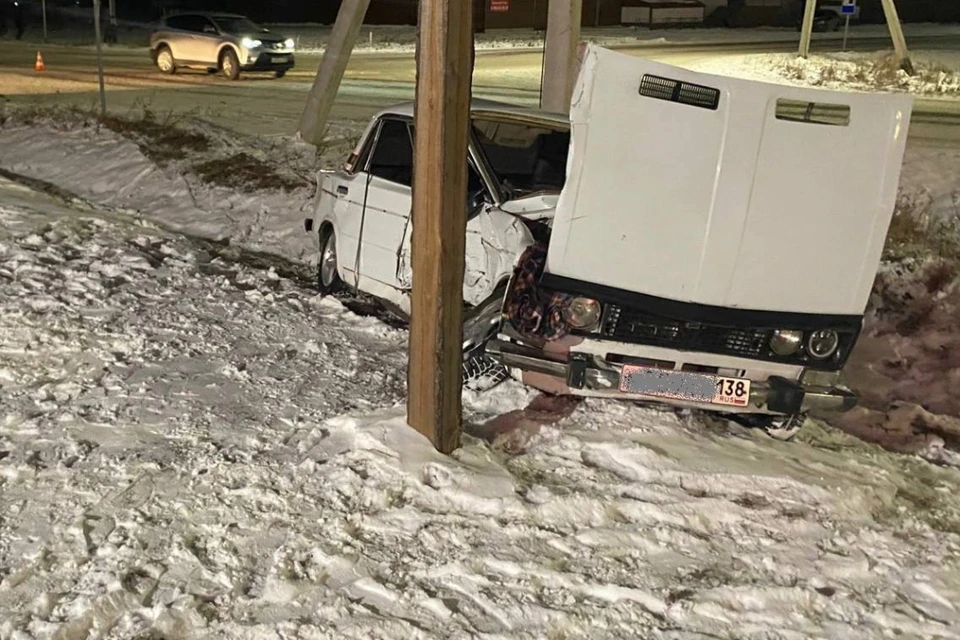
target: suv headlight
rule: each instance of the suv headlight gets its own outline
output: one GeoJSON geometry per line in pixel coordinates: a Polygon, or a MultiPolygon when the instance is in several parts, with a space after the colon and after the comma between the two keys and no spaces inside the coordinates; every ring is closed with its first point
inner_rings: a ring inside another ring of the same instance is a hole
{"type": "Polygon", "coordinates": [[[284,45],[286,49],[288,49],[293,50],[295,46],[295,41],[291,38],[289,38],[284,41],[284,45]]]}
{"type": "Polygon", "coordinates": [[[571,327],[578,330],[593,330],[599,323],[601,315],[601,307],[600,303],[593,299],[582,297],[574,297],[564,309],[564,318],[571,327]]]}
{"type": "Polygon", "coordinates": [[[253,39],[246,37],[241,40],[242,47],[249,49],[254,49],[259,47],[262,45],[262,41],[257,39],[253,39]]]}
{"type": "Polygon", "coordinates": [[[839,336],[837,332],[832,330],[821,330],[811,333],[807,339],[807,351],[811,357],[820,360],[824,360],[835,354],[839,346],[839,336]]]}

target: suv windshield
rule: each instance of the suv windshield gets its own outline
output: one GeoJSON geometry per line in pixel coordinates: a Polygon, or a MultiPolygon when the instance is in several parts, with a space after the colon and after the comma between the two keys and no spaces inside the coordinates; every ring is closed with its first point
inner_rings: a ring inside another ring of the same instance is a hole
{"type": "Polygon", "coordinates": [[[231,17],[217,16],[213,18],[216,23],[222,32],[237,35],[265,33],[268,31],[244,17],[231,17]]]}
{"type": "Polygon", "coordinates": [[[479,118],[473,120],[473,130],[490,167],[503,190],[512,197],[542,191],[559,192],[564,185],[567,157],[569,149],[570,135],[568,130],[548,128],[544,125],[533,125],[479,118]]]}

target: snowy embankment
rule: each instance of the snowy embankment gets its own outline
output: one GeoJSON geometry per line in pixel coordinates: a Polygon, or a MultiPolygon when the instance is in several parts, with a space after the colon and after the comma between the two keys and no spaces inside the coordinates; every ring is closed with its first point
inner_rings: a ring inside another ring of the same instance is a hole
{"type": "MultiPolygon", "coordinates": [[[[811,423],[794,443],[782,443],[725,425],[706,425],[690,414],[591,400],[513,452],[469,436],[453,458],[442,457],[403,423],[405,332],[354,314],[274,273],[214,259],[201,244],[130,215],[60,202],[0,179],[0,636],[3,640],[105,638],[632,638],[791,638],[960,637],[960,499],[956,492],[960,472],[877,450],[811,423]]],[[[483,433],[487,419],[528,404],[529,393],[513,383],[465,400],[468,433],[483,433]]]]}
{"type": "Polygon", "coordinates": [[[911,75],[901,70],[891,53],[836,53],[814,54],[806,59],[788,53],[725,56],[699,62],[692,66],[699,71],[763,81],[842,90],[907,92],[919,96],[958,99],[960,95],[960,54],[954,51],[911,51],[916,73],[911,75]]]}
{"type": "Polygon", "coordinates": [[[73,112],[63,111],[37,125],[9,123],[0,129],[0,169],[57,185],[96,204],[138,215],[178,232],[283,256],[287,260],[311,262],[315,248],[311,237],[303,231],[303,220],[310,213],[316,192],[315,173],[318,168],[345,159],[358,134],[354,128],[334,126],[326,156],[316,159],[313,148],[292,142],[261,139],[238,140],[238,134],[221,132],[207,123],[180,123],[181,131],[166,138],[157,129],[178,130],[149,119],[128,121],[115,120],[117,132],[73,112]]]}

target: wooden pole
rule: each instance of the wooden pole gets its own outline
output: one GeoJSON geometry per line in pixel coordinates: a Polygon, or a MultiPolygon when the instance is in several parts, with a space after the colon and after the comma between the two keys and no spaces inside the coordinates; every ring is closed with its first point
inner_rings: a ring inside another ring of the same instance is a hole
{"type": "Polygon", "coordinates": [[[106,117],[106,104],[102,47],[101,18],[101,5],[100,0],[93,0],[95,34],[96,42],[96,52],[98,71],[100,106],[101,119],[106,117]]]}
{"type": "Polygon", "coordinates": [[[892,38],[895,51],[901,66],[908,74],[913,75],[915,71],[909,56],[907,45],[894,0],[882,0],[883,7],[887,24],[892,38]]]}
{"type": "Polygon", "coordinates": [[[461,427],[462,291],[465,264],[466,208],[466,168],[471,76],[472,36],[472,0],[420,0],[415,113],[415,146],[412,220],[413,224],[412,245],[413,279],[408,386],[408,423],[429,438],[440,452],[449,453],[458,447],[461,427]]]}
{"type": "Polygon", "coordinates": [[[359,34],[370,0],[343,0],[331,35],[300,120],[299,131],[302,139],[316,147],[321,143],[329,116],[353,48],[359,34]]]}
{"type": "Polygon", "coordinates": [[[567,113],[575,81],[576,55],[579,40],[582,11],[582,0],[550,0],[548,7],[547,25],[544,52],[541,103],[541,108],[558,113],[567,113]]]}
{"type": "Polygon", "coordinates": [[[811,43],[816,5],[816,0],[806,0],[806,2],[803,19],[799,49],[799,57],[808,58],[811,43]]]}

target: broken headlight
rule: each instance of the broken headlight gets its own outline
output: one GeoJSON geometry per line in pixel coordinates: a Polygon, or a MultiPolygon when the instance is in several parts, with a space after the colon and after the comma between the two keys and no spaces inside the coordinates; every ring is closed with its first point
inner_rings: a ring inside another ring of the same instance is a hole
{"type": "Polygon", "coordinates": [[[575,297],[568,303],[563,312],[565,321],[574,329],[584,331],[594,330],[599,324],[602,310],[600,303],[593,299],[582,297],[575,297]]]}
{"type": "Polygon", "coordinates": [[[792,355],[800,349],[803,341],[803,332],[796,330],[779,330],[774,332],[770,340],[770,348],[772,352],[778,356],[784,357],[792,355]]]}

